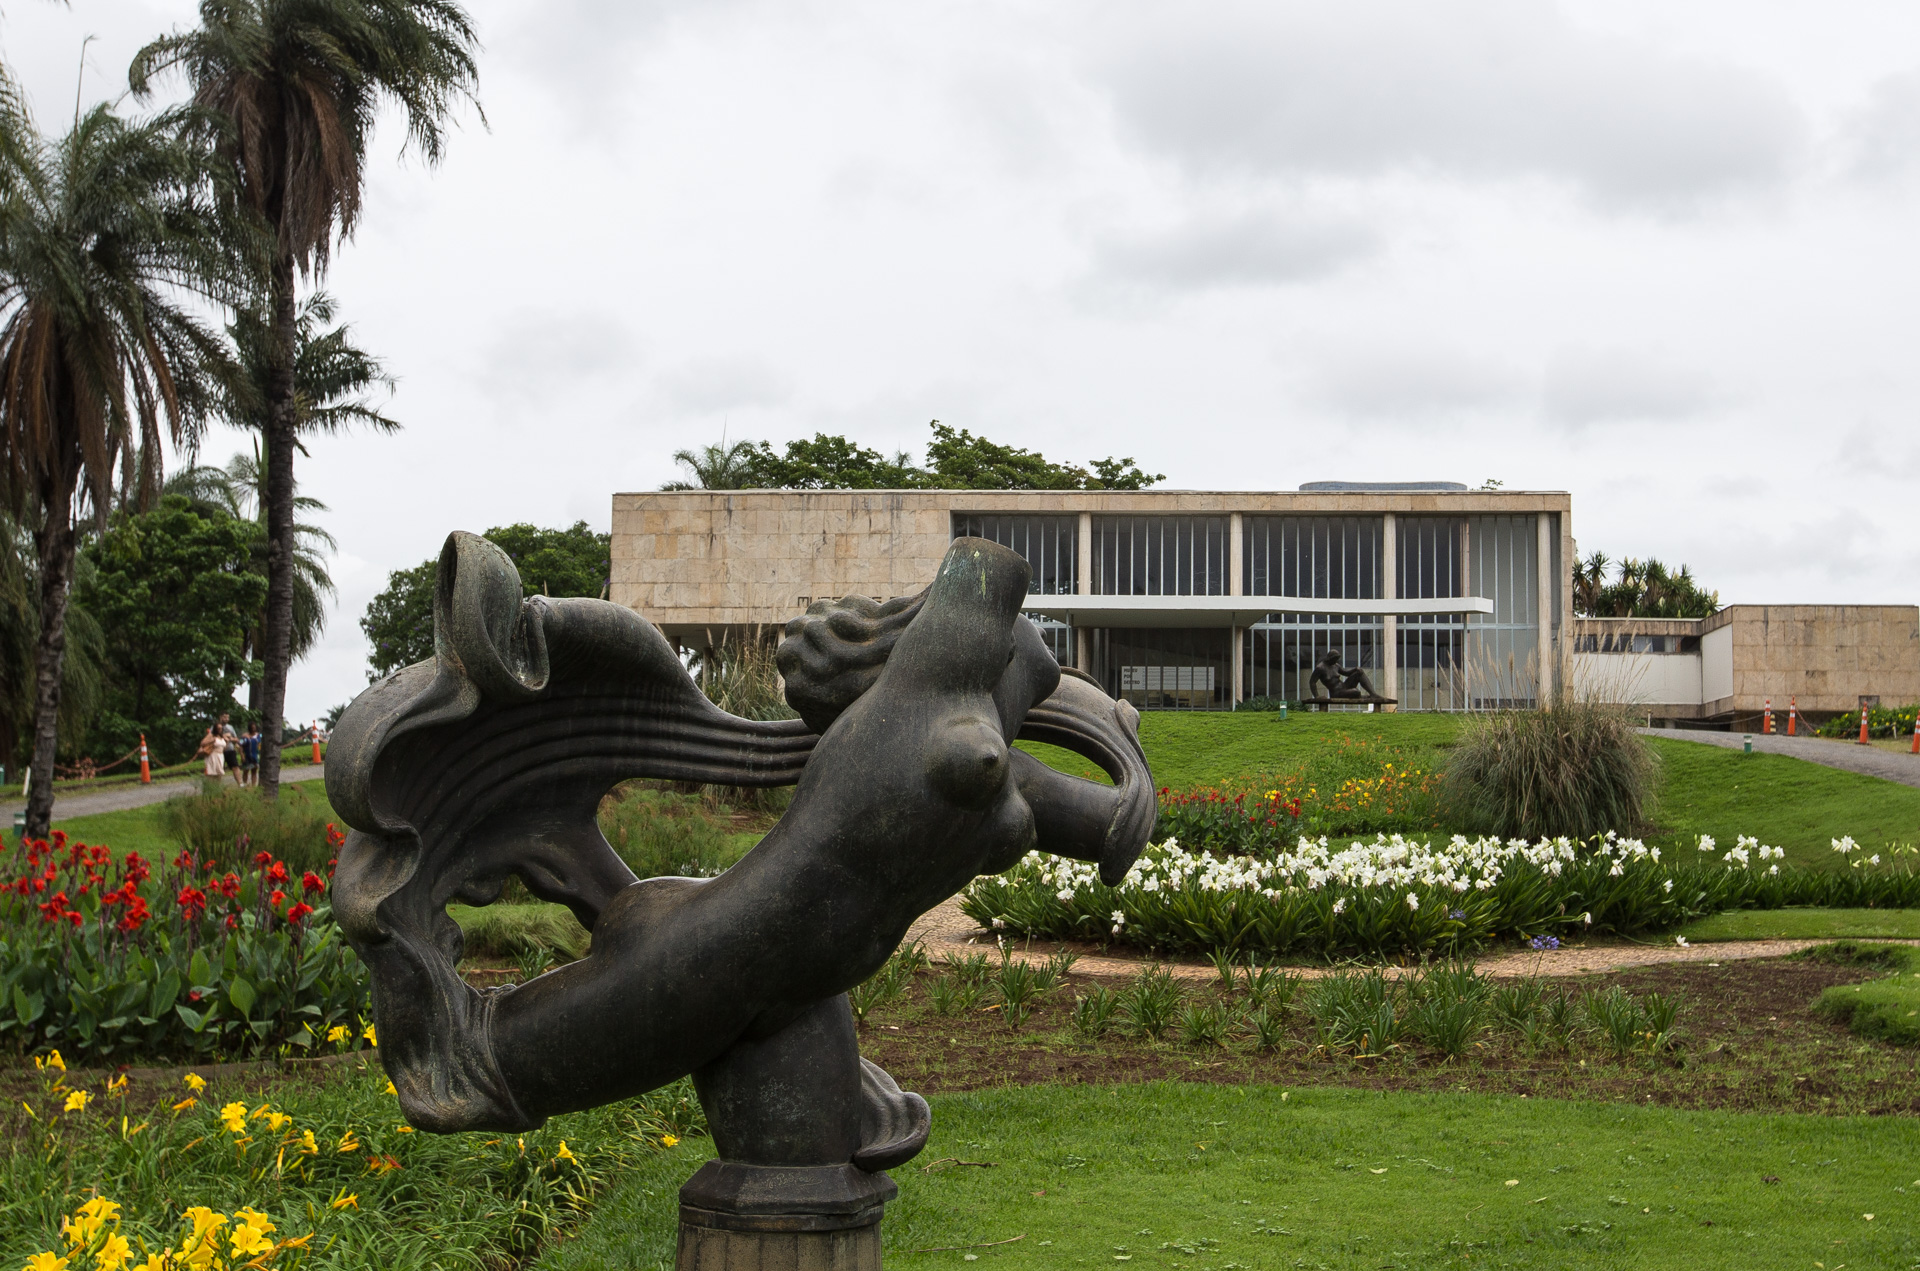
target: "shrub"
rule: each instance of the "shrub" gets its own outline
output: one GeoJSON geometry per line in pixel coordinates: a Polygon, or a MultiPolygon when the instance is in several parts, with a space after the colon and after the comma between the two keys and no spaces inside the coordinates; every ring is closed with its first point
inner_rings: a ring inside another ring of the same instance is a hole
{"type": "Polygon", "coordinates": [[[663,876],[710,876],[719,874],[744,855],[749,843],[727,822],[708,810],[699,797],[655,788],[636,782],[618,787],[602,800],[598,816],[600,828],[612,847],[639,878],[663,876]]]}
{"type": "Polygon", "coordinates": [[[71,842],[57,830],[51,842],[31,841],[13,858],[22,872],[0,886],[0,1034],[8,1034],[22,1050],[58,1046],[82,1058],[176,1055],[199,1059],[265,1052],[283,1045],[312,1048],[330,1033],[357,1035],[369,1003],[366,973],[331,921],[324,878],[310,871],[301,876],[263,851],[240,871],[222,871],[186,850],[158,874],[135,852],[117,860],[107,849],[71,842]]]}
{"type": "Polygon", "coordinates": [[[1838,965],[1881,969],[1890,973],[1864,984],[1829,988],[1815,1001],[1815,1013],[1842,1023],[1859,1036],[1905,1046],[1920,1045],[1920,952],[1909,946],[1840,942],[1807,950],[1800,957],[1838,965]]]}
{"type": "Polygon", "coordinates": [[[1501,837],[1583,837],[1610,831],[1631,835],[1646,825],[1658,777],[1658,759],[1622,708],[1563,696],[1543,711],[1503,712],[1474,720],[1463,730],[1444,773],[1444,797],[1453,816],[1465,828],[1501,837]]]}
{"type": "Polygon", "coordinates": [[[1342,736],[1316,752],[1311,762],[1291,772],[1256,774],[1205,786],[1161,790],[1157,835],[1247,856],[1272,854],[1300,835],[1369,833],[1428,829],[1434,824],[1438,778],[1410,761],[1402,750],[1379,740],[1342,736]]]}
{"type": "Polygon", "coordinates": [[[160,805],[159,819],[164,833],[199,858],[210,861],[250,859],[263,850],[297,872],[327,873],[341,835],[299,783],[285,786],[276,802],[263,802],[256,791],[207,783],[197,792],[174,796],[160,805]]]}
{"type": "MultiPolygon", "coordinates": [[[[1871,708],[1868,715],[1869,736],[1875,738],[1885,737],[1899,739],[1911,736],[1915,727],[1916,714],[1920,714],[1920,704],[1909,704],[1904,706],[1871,708]]],[[[1852,740],[1859,736],[1860,717],[1857,709],[1834,718],[1819,726],[1816,734],[1822,737],[1852,740]]]]}

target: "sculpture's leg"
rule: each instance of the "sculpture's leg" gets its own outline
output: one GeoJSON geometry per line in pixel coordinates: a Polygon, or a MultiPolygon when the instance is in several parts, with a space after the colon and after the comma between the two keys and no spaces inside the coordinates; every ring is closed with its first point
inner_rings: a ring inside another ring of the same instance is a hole
{"type": "Polygon", "coordinates": [[[1349,688],[1357,687],[1363,691],[1365,696],[1373,697],[1378,695],[1367,673],[1362,669],[1357,668],[1347,673],[1346,682],[1349,688]]]}
{"type": "Polygon", "coordinates": [[[879,1223],[884,1205],[898,1190],[881,1170],[910,1158],[923,1146],[930,1123],[924,1101],[900,1090],[883,1071],[859,1058],[852,1017],[844,994],[809,1006],[790,1022],[763,1037],[745,1039],[693,1075],[719,1154],[681,1188],[679,1271],[754,1271],[773,1266],[824,1271],[877,1271],[880,1265],[879,1223]]]}

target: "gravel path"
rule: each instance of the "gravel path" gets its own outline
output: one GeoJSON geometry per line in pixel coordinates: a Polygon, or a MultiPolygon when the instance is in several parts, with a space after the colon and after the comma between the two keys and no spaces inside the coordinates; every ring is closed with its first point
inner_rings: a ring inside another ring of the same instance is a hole
{"type": "MultiPolygon", "coordinates": [[[[108,812],[130,810],[163,801],[175,794],[192,791],[200,784],[200,778],[184,778],[145,785],[132,784],[89,793],[56,793],[53,815],[54,821],[108,812]]],[[[299,765],[282,768],[282,783],[316,780],[324,777],[324,765],[299,765]]],[[[12,816],[25,808],[25,802],[15,800],[0,808],[0,814],[10,825],[12,816]]]]}
{"type": "MultiPolygon", "coordinates": [[[[1755,752],[1784,755],[1831,767],[1882,778],[1913,787],[1920,787],[1920,756],[1891,752],[1875,747],[1821,738],[1756,733],[1751,735],[1755,752]]],[[[1743,750],[1746,734],[1674,729],[1642,729],[1636,731],[1651,737],[1694,742],[1735,750],[1743,750]]]]}
{"type": "MultiPolygon", "coordinates": [[[[1602,974],[1635,967],[1678,962],[1712,963],[1778,957],[1826,943],[1831,940],[1781,939],[1694,944],[1683,948],[1675,944],[1642,944],[1571,945],[1554,951],[1517,950],[1478,959],[1476,965],[1482,974],[1505,978],[1602,974]]],[[[949,955],[963,956],[995,947],[994,939],[961,913],[957,899],[951,899],[922,917],[909,931],[906,942],[920,941],[935,962],[949,955]]],[[[1112,953],[1106,955],[1082,954],[1074,964],[1075,973],[1109,976],[1131,976],[1153,960],[1144,957],[1112,953]]],[[[1204,980],[1216,977],[1212,965],[1205,963],[1161,961],[1177,980],[1204,980]]],[[[1039,964],[1061,945],[1036,941],[1032,950],[1015,949],[1014,957],[1039,964]]],[[[1335,968],[1310,966],[1288,969],[1306,979],[1327,975],[1335,968]]],[[[1407,974],[1408,968],[1389,968],[1388,974],[1407,974]]]]}

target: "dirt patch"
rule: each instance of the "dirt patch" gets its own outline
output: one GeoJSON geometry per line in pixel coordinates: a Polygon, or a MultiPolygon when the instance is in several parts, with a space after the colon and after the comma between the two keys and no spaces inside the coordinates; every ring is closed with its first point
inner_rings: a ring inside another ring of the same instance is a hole
{"type": "MultiPolygon", "coordinates": [[[[1330,1053],[1316,1044],[1310,1019],[1296,999],[1282,1045],[1262,1053],[1242,1034],[1223,1046],[1181,1045],[1176,1027],[1157,1043],[1117,1027],[1095,1042],[1073,1029],[1074,999],[1096,982],[1118,989],[1125,978],[1075,971],[1018,1030],[1008,1029],[993,1008],[940,1016],[926,1001],[932,973],[922,973],[902,1001],[875,1010],[861,1027],[861,1050],[909,1088],[933,1093],[1010,1085],[1132,1082],[1165,1079],[1218,1082],[1348,1086],[1373,1090],[1466,1091],[1747,1111],[1890,1115],[1920,1115],[1920,1081],[1915,1052],[1857,1039],[1843,1028],[1811,1014],[1812,1003],[1824,988],[1872,979],[1871,971],[1792,960],[1672,963],[1609,975],[1546,980],[1577,995],[1616,983],[1636,995],[1656,992],[1681,999],[1682,1043],[1671,1055],[1614,1057],[1593,1038],[1576,1038],[1569,1048],[1526,1046],[1514,1032],[1487,1028],[1464,1057],[1449,1060],[1415,1042],[1374,1060],[1330,1053]]],[[[1227,1001],[1214,986],[1187,985],[1189,995],[1227,1001]]]]}

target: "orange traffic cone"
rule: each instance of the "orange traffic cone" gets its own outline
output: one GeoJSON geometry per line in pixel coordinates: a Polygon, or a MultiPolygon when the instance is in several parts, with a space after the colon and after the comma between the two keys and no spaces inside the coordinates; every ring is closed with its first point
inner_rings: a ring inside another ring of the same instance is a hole
{"type": "Polygon", "coordinates": [[[1790,696],[1790,703],[1787,736],[1796,736],[1797,718],[1797,696],[1790,696]]]}
{"type": "Polygon", "coordinates": [[[318,765],[323,762],[320,741],[320,731],[316,720],[312,726],[310,732],[312,744],[312,763],[318,765]]]}
{"type": "Polygon", "coordinates": [[[1869,732],[1870,710],[1864,700],[1860,707],[1860,726],[1858,740],[1858,744],[1869,745],[1869,732]]]}
{"type": "Polygon", "coordinates": [[[1914,725],[1911,753],[1920,755],[1920,712],[1916,712],[1915,727],[1914,725]]]}
{"type": "Polygon", "coordinates": [[[149,754],[146,740],[143,732],[140,736],[139,756],[140,764],[140,780],[142,784],[151,784],[151,778],[149,754]]]}
{"type": "Polygon", "coordinates": [[[1764,703],[1763,714],[1763,734],[1772,734],[1774,730],[1771,706],[1771,699],[1767,698],[1764,703]]]}

